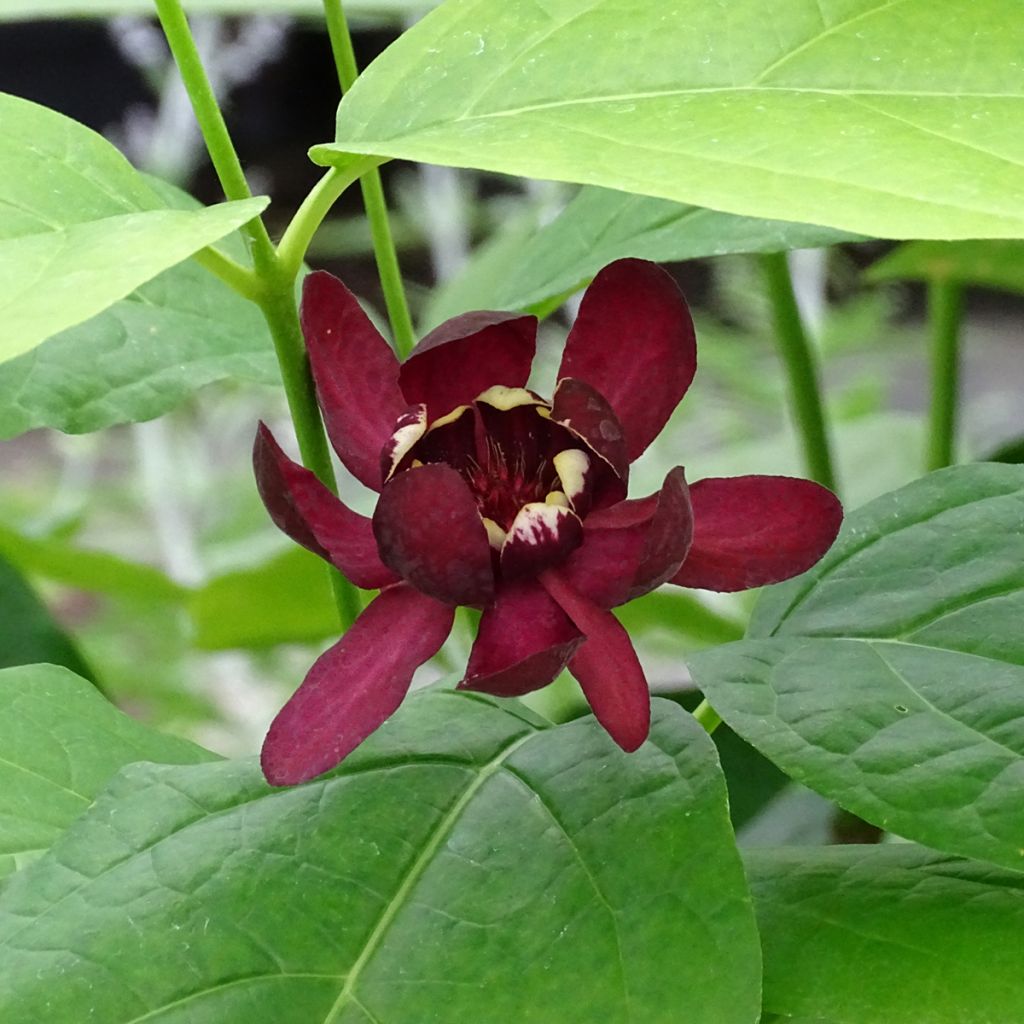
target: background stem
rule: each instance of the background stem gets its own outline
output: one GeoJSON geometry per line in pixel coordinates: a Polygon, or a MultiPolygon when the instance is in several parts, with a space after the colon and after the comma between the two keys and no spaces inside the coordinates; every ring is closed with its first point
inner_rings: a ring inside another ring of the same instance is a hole
{"type": "Polygon", "coordinates": [[[705,698],[693,711],[693,716],[709,735],[713,733],[722,722],[721,718],[705,698]]]}
{"type": "Polygon", "coordinates": [[[963,302],[962,287],[958,283],[934,279],[928,286],[928,306],[932,337],[931,360],[931,395],[926,460],[926,469],[933,470],[951,465],[954,460],[954,447],[960,366],[959,344],[963,302]]]}
{"type": "Polygon", "coordinates": [[[812,479],[833,490],[837,489],[822,401],[819,374],[812,349],[799,314],[785,253],[767,253],[758,256],[773,314],[775,334],[788,379],[792,412],[802,445],[807,472],[812,479]]]}
{"type": "MultiPolygon", "coordinates": [[[[362,173],[360,183],[364,204],[371,231],[376,263],[397,352],[402,359],[410,353],[415,341],[415,335],[390,226],[385,196],[379,170],[374,167],[362,173]]],[[[359,74],[351,38],[341,0],[323,0],[324,11],[341,92],[347,92],[359,74]]]]}

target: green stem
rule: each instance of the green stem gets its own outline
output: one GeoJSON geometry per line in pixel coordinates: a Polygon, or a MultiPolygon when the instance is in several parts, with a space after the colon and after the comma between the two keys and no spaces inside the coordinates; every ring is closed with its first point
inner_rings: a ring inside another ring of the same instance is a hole
{"type": "MultiPolygon", "coordinates": [[[[373,165],[362,174],[360,184],[374,246],[375,258],[396,348],[400,357],[408,356],[415,342],[415,333],[407,301],[389,220],[385,195],[377,166],[373,165]]],[[[349,90],[358,76],[358,68],[350,34],[341,0],[323,0],[326,22],[340,87],[343,94],[349,90]]]]}
{"type": "Polygon", "coordinates": [[[378,157],[357,158],[345,167],[333,167],[327,171],[302,202],[282,236],[277,248],[277,256],[284,270],[294,278],[298,274],[313,235],[341,194],[370,167],[374,167],[381,162],[378,157]]]}
{"type": "Polygon", "coordinates": [[[776,338],[788,378],[792,410],[803,448],[805,464],[810,478],[833,490],[837,489],[822,401],[819,374],[812,349],[801,320],[793,289],[785,253],[766,253],[759,257],[773,315],[776,338]]]}
{"type": "Polygon", "coordinates": [[[722,722],[721,718],[706,699],[701,701],[700,705],[694,710],[693,716],[710,736],[722,722]]]}
{"type": "MultiPolygon", "coordinates": [[[[250,199],[252,194],[194,40],[184,11],[179,0],[156,0],[157,13],[171,52],[177,65],[215,170],[226,197],[230,200],[250,199]]],[[[257,216],[243,226],[253,243],[253,255],[258,267],[272,256],[273,247],[263,221],[257,216]]]]}
{"type": "Polygon", "coordinates": [[[257,303],[262,292],[262,280],[253,271],[237,262],[212,246],[208,246],[194,254],[193,258],[202,266],[217,277],[244,298],[257,303]]]}
{"type": "Polygon", "coordinates": [[[954,460],[954,450],[960,363],[959,347],[963,302],[962,288],[958,283],[944,280],[932,280],[928,288],[928,306],[932,337],[931,360],[931,397],[926,459],[926,469],[933,470],[949,466],[954,460]]]}

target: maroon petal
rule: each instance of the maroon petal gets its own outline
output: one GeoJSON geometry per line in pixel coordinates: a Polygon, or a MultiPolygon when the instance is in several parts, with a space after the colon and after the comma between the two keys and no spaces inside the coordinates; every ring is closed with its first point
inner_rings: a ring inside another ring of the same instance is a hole
{"type": "Polygon", "coordinates": [[[624,484],[628,481],[629,460],[626,449],[626,442],[622,427],[613,409],[606,399],[585,381],[567,377],[559,381],[552,400],[551,419],[568,427],[575,434],[584,440],[593,451],[600,455],[624,484]]]}
{"type": "Polygon", "coordinates": [[[377,589],[397,582],[398,577],[381,562],[370,519],[351,510],[316,478],[312,472],[287,457],[265,424],[260,422],[255,440],[253,458],[258,490],[275,524],[296,542],[335,565],[353,583],[364,589],[377,589]]]}
{"type": "Polygon", "coordinates": [[[559,505],[540,502],[532,502],[523,506],[515,516],[502,547],[500,564],[503,577],[509,580],[532,575],[563,561],[568,554],[583,541],[583,528],[578,516],[570,509],[559,505]]]}
{"type": "Polygon", "coordinates": [[[692,539],[693,523],[684,469],[677,467],[670,471],[658,493],[642,499],[622,502],[610,508],[593,513],[585,520],[583,544],[569,556],[560,572],[573,588],[601,607],[610,608],[643,595],[671,579],[685,559],[692,539]]]}
{"type": "Polygon", "coordinates": [[[484,611],[470,656],[465,677],[459,685],[459,689],[480,691],[503,697],[519,696],[545,686],[557,676],[583,641],[583,636],[545,590],[532,580],[500,586],[494,603],[484,611]]]}
{"type": "Polygon", "coordinates": [[[380,478],[385,484],[410,451],[427,430],[427,414],[425,405],[419,404],[410,407],[402,413],[393,426],[393,432],[382,448],[380,456],[380,478]]]}
{"type": "Polygon", "coordinates": [[[808,480],[774,476],[750,476],[734,478],[708,478],[690,486],[694,523],[693,543],[681,570],[669,581],[677,585],[725,592],[738,591],[778,582],[806,571],[822,557],[834,541],[842,521],[842,506],[834,494],[825,488],[808,480]]]}
{"type": "Polygon", "coordinates": [[[328,434],[340,459],[356,478],[376,491],[381,487],[380,462],[381,450],[393,433],[396,421],[408,406],[399,389],[399,364],[392,350],[342,282],[325,271],[309,274],[304,281],[301,311],[301,323],[319,400],[328,434]]]}
{"type": "Polygon", "coordinates": [[[579,314],[569,335],[558,376],[577,378],[589,384],[611,404],[625,433],[628,459],[633,462],[659,433],[690,384],[696,370],[696,345],[692,321],[685,301],[673,279],[654,263],[636,259],[622,259],[609,264],[598,274],[583,296],[579,314]]]}
{"type": "Polygon", "coordinates": [[[643,671],[627,633],[612,613],[597,606],[578,593],[554,570],[539,576],[540,582],[586,637],[586,641],[569,662],[569,670],[579,682],[595,716],[616,743],[626,751],[636,750],[647,737],[650,725],[650,694],[643,671]]]}
{"type": "Polygon", "coordinates": [[[456,470],[440,463],[410,469],[396,475],[383,489],[373,517],[373,529],[383,562],[419,590],[446,603],[482,606],[490,603],[494,595],[494,580],[488,536],[468,486],[456,470]]]}
{"type": "Polygon", "coordinates": [[[468,404],[493,384],[519,388],[527,382],[535,349],[537,318],[513,313],[483,311],[468,313],[446,321],[422,339],[401,367],[399,382],[408,403],[426,403],[430,421],[443,415],[458,405],[468,404]]]}
{"type": "Polygon", "coordinates": [[[295,785],[333,768],[386,720],[401,705],[415,670],[438,650],[450,632],[454,610],[401,584],[386,589],[365,609],[347,633],[315,662],[302,684],[274,720],[263,745],[261,761],[265,776],[272,785],[295,785]]]}

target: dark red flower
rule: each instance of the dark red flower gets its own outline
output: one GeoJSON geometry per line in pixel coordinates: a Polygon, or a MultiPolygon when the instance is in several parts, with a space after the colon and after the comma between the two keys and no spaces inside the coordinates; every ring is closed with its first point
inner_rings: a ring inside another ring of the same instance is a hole
{"type": "Polygon", "coordinates": [[[322,656],[270,727],[261,758],[267,778],[276,785],[299,783],[336,765],[400,705],[415,670],[442,646],[460,603],[484,611],[461,688],[514,697],[544,686],[568,665],[604,728],[625,751],[637,748],[649,733],[649,695],[645,677],[627,634],[610,610],[664,583],[729,592],[777,582],[809,569],[828,549],[840,526],[842,510],[832,492],[806,480],[764,476],[704,480],[688,487],[681,467],[671,470],[657,494],[626,501],[629,467],[662,429],[693,378],[697,362],[693,327],[685,302],[671,277],[652,263],[627,258],[602,269],[587,291],[568,339],[551,402],[525,388],[535,349],[536,319],[508,313],[476,312],[454,318],[427,335],[401,365],[343,283],[321,271],[305,279],[301,323],[328,433],[341,460],[357,478],[380,494],[372,520],[352,512],[308,471],[286,456],[263,424],[257,433],[254,456],[258,488],[275,523],[294,540],[326,559],[360,587],[381,590],[345,636],[322,656]]]}

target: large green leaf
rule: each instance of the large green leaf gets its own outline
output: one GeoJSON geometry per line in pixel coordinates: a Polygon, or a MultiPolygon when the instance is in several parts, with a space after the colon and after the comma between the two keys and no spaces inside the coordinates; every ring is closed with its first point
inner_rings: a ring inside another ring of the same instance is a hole
{"type": "Polygon", "coordinates": [[[186,768],[128,768],[45,858],[11,881],[0,896],[0,1006],[5,1024],[80,1020],[85,1013],[102,1022],[333,1024],[479,1024],[503,1021],[658,1024],[669,1016],[697,1024],[752,1024],[758,1018],[760,959],[753,914],[728,822],[724,787],[710,741],[683,710],[659,701],[651,741],[631,757],[619,752],[591,718],[541,730],[511,703],[499,707],[452,692],[420,695],[332,775],[298,788],[270,790],[251,761],[186,768]]]}
{"type": "Polygon", "coordinates": [[[0,556],[0,608],[4,609],[0,621],[0,668],[43,662],[62,665],[81,675],[87,676],[91,674],[76,647],[65,631],[56,623],[46,607],[19,572],[5,559],[0,556]]]}
{"type": "Polygon", "coordinates": [[[745,857],[761,931],[765,959],[764,1008],[783,1015],[842,1024],[881,1022],[911,1024],[1004,1024],[1024,1020],[1024,987],[1021,983],[1020,954],[1024,923],[1024,877],[974,862],[959,860],[909,845],[805,849],[781,849],[748,853],[745,857]]]}
{"type": "Polygon", "coordinates": [[[168,209],[156,192],[103,137],[58,113],[16,97],[0,94],[0,120],[5,128],[0,143],[0,310],[3,326],[0,336],[0,362],[22,354],[52,335],[93,317],[161,272],[221,238],[258,214],[267,204],[265,197],[192,210],[168,209]]]}
{"type": "Polygon", "coordinates": [[[869,280],[875,281],[907,279],[929,281],[950,281],[1019,293],[1024,291],[1024,241],[995,239],[951,242],[920,241],[904,244],[870,267],[866,275],[869,280]]]}
{"type": "Polygon", "coordinates": [[[370,67],[339,107],[336,142],[312,151],[318,163],[341,161],[346,153],[364,153],[606,186],[744,215],[828,225],[873,236],[925,238],[1015,237],[1024,233],[1024,88],[1018,59],[1024,47],[1024,23],[1011,0],[946,0],[939,15],[932,0],[777,0],[767,14],[762,0],[697,0],[681,5],[655,0],[541,0],[531,3],[496,0],[451,0],[419,22],[370,67]]]}
{"type": "Polygon", "coordinates": [[[184,740],[156,732],[124,715],[99,695],[92,685],[69,671],[52,665],[34,665],[0,670],[0,875],[8,874],[46,850],[75,819],[89,808],[97,794],[120,768],[132,762],[149,761],[181,765],[213,760],[216,756],[184,740]]]}
{"type": "Polygon", "coordinates": [[[637,257],[659,262],[679,261],[740,252],[775,252],[804,247],[820,246],[861,238],[829,228],[737,216],[649,197],[598,188],[583,188],[562,213],[511,254],[506,265],[486,279],[494,291],[477,296],[478,308],[513,309],[532,307],[581,288],[606,264],[623,257],[637,257]]]}
{"type": "Polygon", "coordinates": [[[934,847],[1024,870],[1024,595],[1024,467],[980,463],[938,472],[873,502],[849,517],[835,547],[810,573],[765,592],[743,641],[693,655],[688,660],[700,688],[734,729],[793,777],[875,824],[934,847]]]}

